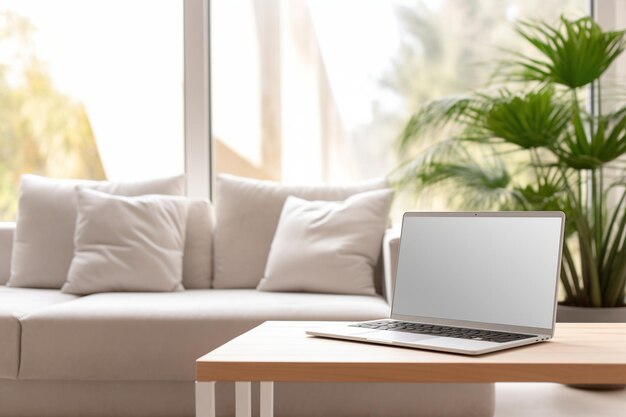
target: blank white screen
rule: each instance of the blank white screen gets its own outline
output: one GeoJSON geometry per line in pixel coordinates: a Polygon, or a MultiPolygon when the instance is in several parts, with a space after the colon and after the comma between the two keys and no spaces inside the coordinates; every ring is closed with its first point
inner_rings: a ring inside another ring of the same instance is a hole
{"type": "Polygon", "coordinates": [[[462,320],[543,328],[552,328],[560,243],[561,217],[405,217],[402,232],[393,307],[393,314],[462,320]]]}

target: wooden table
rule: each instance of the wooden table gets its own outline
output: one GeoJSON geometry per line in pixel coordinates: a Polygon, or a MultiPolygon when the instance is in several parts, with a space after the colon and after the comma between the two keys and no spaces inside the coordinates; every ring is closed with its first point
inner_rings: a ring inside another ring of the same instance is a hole
{"type": "Polygon", "coordinates": [[[236,381],[236,417],[251,417],[251,381],[260,381],[260,417],[273,417],[273,381],[310,382],[474,382],[478,383],[501,382],[550,382],[572,384],[626,384],[626,324],[568,323],[557,324],[555,337],[550,341],[474,357],[413,349],[335,340],[306,336],[305,330],[323,326],[325,322],[266,322],[200,358],[196,363],[196,417],[215,417],[215,381],[236,381]]]}

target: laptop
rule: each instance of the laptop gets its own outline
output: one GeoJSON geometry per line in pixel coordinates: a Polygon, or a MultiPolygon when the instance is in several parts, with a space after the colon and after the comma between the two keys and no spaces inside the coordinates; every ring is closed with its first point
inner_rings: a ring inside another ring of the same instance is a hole
{"type": "Polygon", "coordinates": [[[558,278],[560,273],[565,216],[563,212],[407,212],[403,216],[395,284],[390,318],[356,323],[333,324],[307,331],[309,335],[355,341],[407,347],[473,355],[477,355],[549,340],[554,335],[558,278]]]}

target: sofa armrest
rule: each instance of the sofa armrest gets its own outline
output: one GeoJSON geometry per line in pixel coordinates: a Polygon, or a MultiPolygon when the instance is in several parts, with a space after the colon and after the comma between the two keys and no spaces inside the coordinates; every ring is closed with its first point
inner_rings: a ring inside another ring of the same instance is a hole
{"type": "Polygon", "coordinates": [[[395,282],[397,266],[397,262],[400,239],[400,228],[390,228],[385,233],[383,241],[383,262],[384,266],[383,277],[383,294],[389,304],[391,305],[393,294],[395,287],[395,282]]]}
{"type": "Polygon", "coordinates": [[[0,285],[4,285],[9,279],[10,275],[12,250],[15,227],[15,222],[0,222],[0,285]]]}

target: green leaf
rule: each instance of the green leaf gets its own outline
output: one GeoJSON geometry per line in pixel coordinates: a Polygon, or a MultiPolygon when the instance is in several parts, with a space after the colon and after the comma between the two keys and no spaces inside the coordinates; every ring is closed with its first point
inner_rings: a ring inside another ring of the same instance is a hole
{"type": "Polygon", "coordinates": [[[613,115],[582,119],[581,111],[573,111],[572,124],[563,134],[562,140],[555,151],[562,163],[574,169],[581,170],[590,170],[597,169],[619,159],[626,154],[626,113],[621,110],[613,115]],[[595,125],[595,130],[588,135],[586,126],[595,125]]]}
{"type": "Polygon", "coordinates": [[[490,104],[481,115],[483,127],[491,136],[526,149],[541,147],[552,149],[556,147],[557,141],[565,130],[571,117],[569,107],[562,101],[557,99],[552,88],[545,87],[536,91],[514,94],[504,90],[498,98],[492,99],[490,104]]]}
{"type": "Polygon", "coordinates": [[[418,142],[424,134],[436,129],[457,121],[458,118],[462,116],[472,101],[471,97],[465,96],[451,96],[429,102],[410,118],[403,130],[398,141],[399,147],[401,151],[405,151],[412,145],[418,142]]]}
{"type": "Polygon", "coordinates": [[[560,27],[554,28],[543,22],[531,21],[524,21],[517,23],[516,32],[534,46],[543,59],[532,59],[518,55],[512,70],[512,77],[525,80],[542,82],[549,81],[564,85],[570,88],[576,88],[584,86],[599,78],[626,47],[625,31],[603,31],[598,24],[589,17],[585,17],[577,20],[568,20],[562,16],[560,27]]]}

